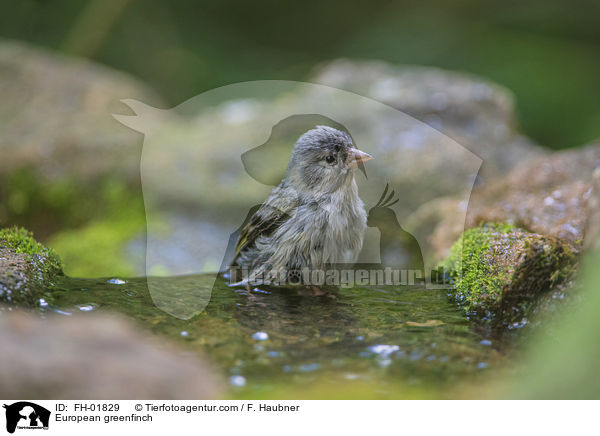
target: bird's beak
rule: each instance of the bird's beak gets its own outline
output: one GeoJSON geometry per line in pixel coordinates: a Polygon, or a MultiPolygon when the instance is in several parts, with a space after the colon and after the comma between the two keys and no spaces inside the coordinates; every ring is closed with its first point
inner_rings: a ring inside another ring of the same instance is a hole
{"type": "Polygon", "coordinates": [[[355,162],[358,164],[364,163],[369,160],[373,159],[373,157],[367,153],[363,152],[359,150],[356,149],[352,151],[352,156],[355,162]]]}
{"type": "Polygon", "coordinates": [[[366,178],[368,178],[364,164],[367,161],[373,158],[372,156],[367,153],[361,151],[357,149],[352,149],[352,159],[350,165],[351,168],[356,169],[358,168],[364,174],[366,178]]]}

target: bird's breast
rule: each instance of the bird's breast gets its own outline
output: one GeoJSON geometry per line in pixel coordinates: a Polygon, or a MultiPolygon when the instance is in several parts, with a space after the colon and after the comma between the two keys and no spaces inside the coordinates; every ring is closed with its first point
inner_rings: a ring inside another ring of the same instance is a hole
{"type": "Polygon", "coordinates": [[[354,199],[345,198],[339,202],[334,200],[324,203],[322,207],[327,216],[326,228],[324,232],[323,257],[325,263],[353,263],[355,262],[362,247],[363,239],[366,226],[366,214],[361,201],[357,197],[354,199]]]}

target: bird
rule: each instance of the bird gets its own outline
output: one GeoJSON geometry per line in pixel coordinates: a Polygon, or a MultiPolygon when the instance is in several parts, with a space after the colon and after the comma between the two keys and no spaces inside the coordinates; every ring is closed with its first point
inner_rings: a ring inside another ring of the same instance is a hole
{"type": "Polygon", "coordinates": [[[364,203],[360,200],[354,172],[373,157],[367,153],[358,150],[349,134],[332,127],[320,125],[300,135],[294,146],[285,175],[281,182],[250,218],[240,232],[230,269],[240,268],[247,272],[241,280],[231,285],[245,284],[249,293],[248,283],[250,278],[256,283],[282,285],[299,284],[299,271],[325,270],[335,264],[354,264],[362,248],[367,219],[364,203]]]}

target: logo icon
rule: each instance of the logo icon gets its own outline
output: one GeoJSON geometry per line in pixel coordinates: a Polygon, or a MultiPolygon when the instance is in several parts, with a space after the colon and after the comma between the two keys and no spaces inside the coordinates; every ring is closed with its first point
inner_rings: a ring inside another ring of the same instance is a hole
{"type": "Polygon", "coordinates": [[[51,412],[43,407],[31,402],[21,401],[8,405],[4,405],[6,417],[6,429],[10,434],[14,433],[16,429],[48,429],[50,416],[51,412]]]}

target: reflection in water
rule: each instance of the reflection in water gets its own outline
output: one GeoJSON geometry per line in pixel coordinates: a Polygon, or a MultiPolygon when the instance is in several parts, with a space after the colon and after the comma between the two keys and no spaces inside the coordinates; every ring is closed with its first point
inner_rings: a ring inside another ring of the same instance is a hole
{"type": "MultiPolygon", "coordinates": [[[[333,295],[316,296],[304,295],[289,289],[267,288],[256,289],[250,298],[246,293],[232,289],[220,278],[205,311],[189,320],[178,319],[157,308],[150,297],[144,279],[132,279],[123,284],[108,283],[105,279],[65,279],[47,297],[48,305],[40,310],[63,313],[110,310],[122,312],[139,321],[153,332],[181,342],[191,350],[203,351],[230,381],[232,393],[237,398],[246,396],[288,398],[301,396],[331,398],[341,394],[363,398],[402,398],[408,396],[406,388],[440,392],[452,388],[457,381],[471,382],[497,368],[500,353],[472,329],[460,310],[449,303],[443,291],[400,287],[341,289],[333,295]]],[[[189,294],[205,295],[204,289],[210,287],[213,276],[196,275],[163,279],[174,310],[191,298],[189,294]]]]}

